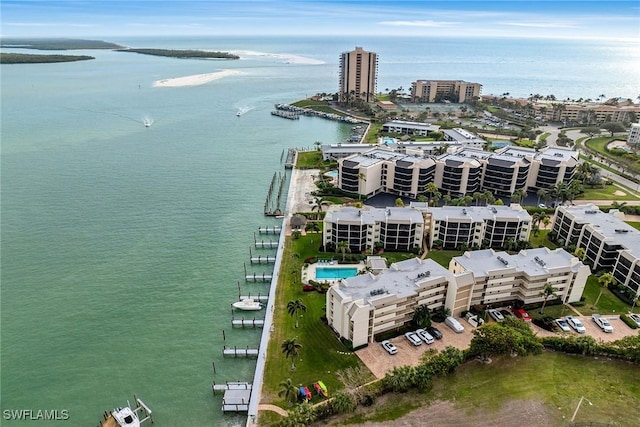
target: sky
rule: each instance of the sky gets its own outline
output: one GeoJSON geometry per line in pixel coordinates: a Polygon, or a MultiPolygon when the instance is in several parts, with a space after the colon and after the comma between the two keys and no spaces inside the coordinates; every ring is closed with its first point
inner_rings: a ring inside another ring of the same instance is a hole
{"type": "Polygon", "coordinates": [[[590,39],[640,41],[640,0],[544,0],[540,1],[514,0],[495,1],[481,0],[458,1],[406,0],[150,0],[0,0],[0,35],[4,37],[84,37],[181,35],[186,36],[211,35],[279,35],[410,36],[511,37],[574,39],[590,39]]]}

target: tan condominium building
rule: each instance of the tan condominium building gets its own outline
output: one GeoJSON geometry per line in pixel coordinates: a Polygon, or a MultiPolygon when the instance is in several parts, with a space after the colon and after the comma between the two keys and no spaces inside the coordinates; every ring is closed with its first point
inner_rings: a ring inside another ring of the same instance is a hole
{"type": "Polygon", "coordinates": [[[342,53],[340,58],[339,79],[339,101],[348,103],[354,100],[359,99],[369,103],[375,102],[377,79],[378,58],[376,53],[366,51],[361,47],[356,47],[355,50],[342,53]]]}
{"type": "Polygon", "coordinates": [[[378,274],[368,273],[345,279],[331,286],[326,295],[327,319],[330,326],[343,338],[350,341],[355,349],[375,340],[376,335],[403,327],[411,321],[416,308],[425,304],[431,310],[443,307],[451,310],[452,315],[457,316],[475,304],[485,304],[495,307],[520,300],[525,303],[535,303],[543,300],[542,291],[547,284],[551,284],[563,302],[573,302],[579,300],[590,272],[588,267],[563,249],[550,250],[546,248],[526,250],[512,256],[502,251],[497,253],[490,249],[470,252],[452,259],[448,270],[432,260],[416,258],[395,263],[378,274]]]}
{"type": "Polygon", "coordinates": [[[338,159],[339,176],[338,181],[339,188],[345,191],[370,196],[380,193],[388,193],[415,198],[421,194],[426,194],[425,185],[433,181],[440,192],[456,197],[489,191],[497,197],[512,195],[516,190],[533,191],[551,188],[560,183],[571,183],[579,160],[577,151],[559,147],[548,147],[539,151],[518,147],[507,147],[493,153],[470,147],[462,146],[456,150],[436,157],[428,155],[416,145],[404,145],[401,151],[392,151],[393,147],[381,147],[343,157],[338,159]]]}
{"type": "Polygon", "coordinates": [[[412,83],[411,96],[412,102],[417,102],[430,103],[448,101],[456,103],[462,103],[474,100],[480,96],[482,85],[478,83],[471,83],[459,80],[418,80],[412,83]]]}
{"type": "Polygon", "coordinates": [[[595,204],[574,206],[561,206],[556,211],[552,228],[558,241],[565,246],[574,246],[585,249],[584,262],[592,267],[594,272],[605,271],[612,273],[618,284],[624,285],[637,295],[640,295],[640,232],[624,221],[624,213],[617,210],[612,210],[608,213],[602,212],[595,204]]]}
{"type": "Polygon", "coordinates": [[[627,141],[629,145],[639,145],[640,143],[640,123],[632,123],[631,127],[627,141]]]}
{"type": "Polygon", "coordinates": [[[387,250],[409,252],[415,249],[421,249],[423,245],[424,221],[422,213],[418,210],[401,207],[373,208],[366,206],[361,208],[345,207],[334,205],[329,208],[323,221],[323,243],[325,247],[336,248],[340,242],[347,242],[351,252],[358,253],[364,252],[371,253],[378,247],[387,250]]]}

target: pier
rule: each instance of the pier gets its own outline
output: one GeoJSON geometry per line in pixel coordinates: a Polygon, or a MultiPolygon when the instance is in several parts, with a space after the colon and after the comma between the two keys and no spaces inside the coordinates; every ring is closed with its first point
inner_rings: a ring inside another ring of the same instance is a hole
{"type": "Polygon", "coordinates": [[[263,327],[264,325],[264,320],[262,319],[247,319],[241,318],[243,319],[233,319],[232,322],[232,326],[243,326],[241,327],[250,326],[255,328],[258,327],[263,327]]]}
{"type": "Polygon", "coordinates": [[[248,282],[268,282],[272,280],[272,276],[271,274],[261,273],[255,273],[251,274],[245,275],[245,281],[248,282]]]}
{"type": "Polygon", "coordinates": [[[286,181],[286,174],[275,172],[272,178],[266,199],[264,206],[264,214],[267,216],[282,216],[284,210],[282,207],[283,198],[282,197],[283,188],[286,181]]]}
{"type": "Polygon", "coordinates": [[[239,295],[239,299],[241,300],[248,299],[252,299],[256,301],[264,302],[268,301],[268,295],[262,295],[258,294],[257,296],[249,295],[245,296],[241,295],[239,295]]]}
{"type": "Polygon", "coordinates": [[[285,169],[291,169],[294,167],[296,160],[297,154],[297,150],[293,148],[289,148],[287,152],[287,156],[284,165],[285,169]]]}
{"type": "Polygon", "coordinates": [[[229,382],[224,384],[213,384],[212,386],[213,394],[215,395],[217,391],[224,391],[222,402],[222,412],[247,412],[248,410],[252,387],[252,384],[245,382],[229,382]]]}
{"type": "Polygon", "coordinates": [[[260,249],[264,249],[277,248],[278,246],[278,241],[268,240],[267,241],[263,240],[258,241],[254,232],[254,244],[255,248],[260,249]]]}
{"type": "Polygon", "coordinates": [[[278,226],[270,227],[266,226],[268,227],[259,227],[258,230],[259,234],[278,234],[280,233],[282,229],[278,226]]]}
{"type": "Polygon", "coordinates": [[[227,348],[225,345],[223,348],[223,356],[230,356],[239,357],[237,356],[246,357],[257,357],[259,353],[259,349],[251,349],[247,347],[245,348],[238,348],[234,346],[233,348],[227,348]]]}
{"type": "Polygon", "coordinates": [[[255,263],[260,264],[264,263],[268,264],[272,264],[275,263],[276,257],[274,256],[255,256],[257,257],[252,257],[251,256],[250,261],[253,265],[255,263]]]}

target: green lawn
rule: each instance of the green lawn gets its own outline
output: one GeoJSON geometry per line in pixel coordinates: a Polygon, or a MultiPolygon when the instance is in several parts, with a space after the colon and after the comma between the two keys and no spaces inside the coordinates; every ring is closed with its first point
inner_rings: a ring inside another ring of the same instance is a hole
{"type": "Polygon", "coordinates": [[[347,115],[343,112],[329,107],[326,102],[318,101],[307,99],[298,101],[291,105],[303,108],[308,108],[317,111],[334,114],[342,116],[347,115]]]}
{"type": "MultiPolygon", "coordinates": [[[[271,403],[286,408],[287,404],[283,398],[278,397],[279,383],[290,377],[295,384],[302,384],[311,388],[315,381],[322,380],[332,392],[342,387],[335,375],[338,370],[362,364],[359,358],[349,351],[336,337],[332,330],[319,319],[325,314],[325,295],[317,292],[303,292],[300,280],[300,271],[305,258],[317,255],[316,249],[321,239],[321,235],[311,233],[297,240],[287,239],[282,261],[275,304],[274,319],[275,328],[271,335],[267,355],[262,402],[271,403]],[[295,361],[296,369],[292,371],[290,359],[285,359],[281,346],[284,341],[294,338],[302,345],[300,356],[295,361]],[[295,329],[295,318],[289,315],[286,308],[288,301],[302,299],[308,310],[300,315],[300,328],[295,329]]],[[[320,256],[329,257],[328,253],[320,256]]]]}
{"type": "MultiPolygon", "coordinates": [[[[545,352],[539,356],[495,358],[491,364],[485,365],[474,362],[467,362],[452,375],[436,380],[431,391],[424,393],[410,393],[389,395],[380,403],[371,408],[361,408],[358,413],[341,424],[358,424],[367,421],[393,421],[412,410],[440,400],[452,402],[457,410],[463,411],[473,418],[475,413],[488,419],[509,401],[533,400],[543,403],[552,425],[564,426],[572,416],[581,397],[589,399],[593,405],[583,404],[575,421],[599,423],[610,425],[633,425],[640,417],[640,384],[637,366],[625,362],[600,358],[587,358],[551,352],[545,352]]],[[[514,418],[510,425],[527,425],[526,421],[513,414],[514,418]]]]}
{"type": "Polygon", "coordinates": [[[625,221],[628,222],[626,223],[638,230],[640,230],[640,222],[629,221],[625,221]]]}
{"type": "Polygon", "coordinates": [[[619,187],[618,185],[606,185],[603,187],[599,187],[593,188],[585,187],[585,192],[578,197],[577,200],[620,200],[624,201],[635,200],[639,200],[640,198],[634,194],[630,194],[628,189],[619,187]],[[622,191],[626,193],[624,196],[613,194],[617,191],[622,191]]]}
{"type": "Polygon", "coordinates": [[[547,238],[548,234],[551,231],[547,229],[539,230],[537,237],[532,232],[530,235],[530,239],[529,239],[531,243],[534,248],[543,247],[547,247],[552,250],[557,248],[558,246],[547,238]]]}
{"type": "Polygon", "coordinates": [[[464,253],[462,251],[450,250],[441,250],[433,249],[428,252],[427,258],[432,259],[445,268],[448,269],[450,260],[454,257],[460,256],[464,253]]]}
{"type": "Polygon", "coordinates": [[[575,308],[584,315],[590,315],[594,313],[609,314],[618,313],[618,314],[628,312],[631,308],[631,306],[625,303],[618,298],[610,291],[599,284],[596,276],[590,275],[584,288],[583,296],[585,299],[585,305],[580,307],[575,308]],[[603,292],[598,302],[598,304],[594,309],[594,304],[602,288],[603,292]]]}

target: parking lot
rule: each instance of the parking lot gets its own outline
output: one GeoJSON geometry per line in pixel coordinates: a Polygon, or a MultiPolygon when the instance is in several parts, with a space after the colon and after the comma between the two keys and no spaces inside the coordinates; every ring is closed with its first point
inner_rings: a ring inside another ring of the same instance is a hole
{"type": "MultiPolygon", "coordinates": [[[[419,346],[414,346],[402,335],[390,340],[398,349],[398,353],[394,355],[387,353],[379,343],[372,343],[366,348],[356,351],[357,355],[373,373],[378,378],[383,378],[386,373],[394,368],[407,365],[415,366],[419,364],[421,355],[429,348],[433,348],[439,351],[449,345],[461,349],[467,349],[473,336],[471,332],[474,328],[466,321],[460,320],[465,329],[462,333],[457,334],[443,323],[433,324],[443,333],[443,338],[430,345],[423,343],[419,346]]],[[[573,316],[580,319],[585,327],[587,334],[599,341],[608,342],[617,340],[626,336],[638,334],[638,329],[634,330],[629,327],[617,316],[605,316],[614,328],[613,333],[605,333],[594,323],[590,316],[573,316]]],[[[573,331],[556,333],[545,330],[533,324],[530,324],[535,333],[539,336],[570,335],[578,336],[582,335],[573,331]]],[[[495,321],[491,318],[490,322],[495,321]]]]}

